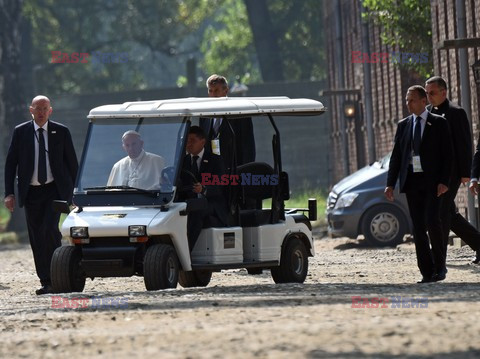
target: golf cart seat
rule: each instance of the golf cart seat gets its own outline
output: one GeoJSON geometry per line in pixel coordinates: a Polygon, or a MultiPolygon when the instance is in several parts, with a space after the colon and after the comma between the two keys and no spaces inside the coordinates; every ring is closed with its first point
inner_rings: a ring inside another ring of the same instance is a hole
{"type": "Polygon", "coordinates": [[[237,174],[239,175],[240,187],[239,203],[240,211],[240,219],[242,227],[255,227],[271,223],[271,209],[262,209],[262,200],[272,198],[273,192],[273,186],[265,179],[274,174],[274,170],[269,164],[262,162],[251,162],[237,167],[237,174]],[[263,184],[257,184],[253,176],[261,175],[264,180],[263,184]]]}

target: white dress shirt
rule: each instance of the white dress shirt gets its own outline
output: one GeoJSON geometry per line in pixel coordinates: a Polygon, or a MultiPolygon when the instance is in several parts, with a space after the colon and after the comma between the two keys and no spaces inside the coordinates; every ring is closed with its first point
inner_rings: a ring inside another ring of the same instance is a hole
{"type": "MultiPolygon", "coordinates": [[[[423,134],[425,127],[426,123],[426,119],[428,115],[428,111],[426,110],[420,114],[421,120],[420,119],[421,129],[421,135],[423,138],[423,134]]],[[[415,128],[417,124],[416,122],[417,116],[415,115],[411,115],[414,116],[414,120],[412,128],[412,140],[414,135],[415,131],[415,128]]]]}
{"type": "MultiPolygon", "coordinates": [[[[199,152],[197,156],[198,156],[197,163],[197,167],[199,170],[200,171],[201,162],[204,154],[205,149],[204,148],[200,151],[202,152],[199,152]]],[[[194,155],[190,154],[191,158],[190,156],[190,159],[192,165],[193,157],[194,155]]]]}
{"type": "MultiPolygon", "coordinates": [[[[34,145],[35,149],[34,164],[34,169],[30,184],[30,185],[37,186],[41,185],[38,179],[38,172],[39,150],[39,137],[38,139],[39,134],[38,130],[40,126],[37,125],[35,121],[33,121],[34,129],[34,145]]],[[[49,161],[48,149],[49,151],[48,142],[48,127],[49,121],[47,121],[42,127],[44,129],[43,134],[45,142],[46,156],[47,179],[45,184],[51,183],[54,180],[49,161]]]]}

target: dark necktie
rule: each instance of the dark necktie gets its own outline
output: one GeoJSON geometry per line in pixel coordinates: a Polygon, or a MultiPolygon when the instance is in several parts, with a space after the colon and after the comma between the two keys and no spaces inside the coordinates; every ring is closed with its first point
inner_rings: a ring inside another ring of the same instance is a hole
{"type": "Polygon", "coordinates": [[[200,156],[192,156],[192,162],[191,169],[192,167],[192,172],[195,176],[195,177],[198,181],[199,174],[199,170],[197,162],[199,157],[200,156]]]}
{"type": "Polygon", "coordinates": [[[420,123],[421,118],[419,115],[415,120],[415,126],[413,142],[413,150],[415,155],[419,155],[420,148],[421,142],[421,121],[420,123]]]}
{"type": "Polygon", "coordinates": [[[213,121],[213,129],[215,137],[218,137],[219,130],[221,125],[221,118],[214,118],[213,121]]]}
{"type": "Polygon", "coordinates": [[[45,140],[43,135],[44,129],[39,127],[38,132],[38,142],[39,146],[38,161],[38,182],[42,185],[46,183],[47,178],[46,159],[46,155],[45,140]]]}

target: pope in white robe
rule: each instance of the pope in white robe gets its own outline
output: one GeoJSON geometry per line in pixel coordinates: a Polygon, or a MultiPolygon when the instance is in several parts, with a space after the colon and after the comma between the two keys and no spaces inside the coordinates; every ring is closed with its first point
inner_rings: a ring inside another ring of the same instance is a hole
{"type": "Polygon", "coordinates": [[[127,186],[149,190],[160,189],[160,177],[165,164],[163,157],[143,150],[143,141],[139,133],[135,131],[127,131],[122,137],[122,145],[128,156],[115,163],[111,171],[107,184],[109,186],[127,186]]]}

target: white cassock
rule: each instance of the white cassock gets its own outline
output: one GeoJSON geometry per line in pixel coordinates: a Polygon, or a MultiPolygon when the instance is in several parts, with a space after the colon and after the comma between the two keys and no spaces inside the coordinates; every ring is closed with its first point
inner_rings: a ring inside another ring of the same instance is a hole
{"type": "Polygon", "coordinates": [[[107,184],[107,186],[121,186],[121,185],[150,190],[160,188],[160,177],[165,164],[164,158],[158,155],[146,152],[143,150],[137,158],[132,159],[128,156],[118,161],[112,168],[107,184]]]}

